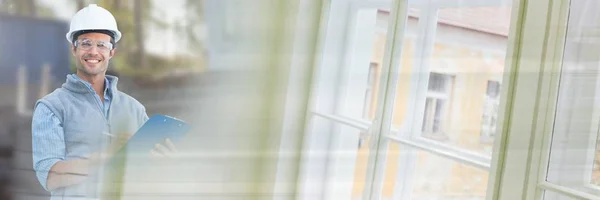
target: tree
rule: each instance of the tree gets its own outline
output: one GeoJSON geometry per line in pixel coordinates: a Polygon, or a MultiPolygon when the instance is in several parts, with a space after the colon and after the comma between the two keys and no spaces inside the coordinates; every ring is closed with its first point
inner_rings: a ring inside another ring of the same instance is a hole
{"type": "Polygon", "coordinates": [[[145,39],[144,34],[144,28],[143,30],[144,20],[142,19],[143,11],[143,5],[141,0],[135,0],[134,3],[134,19],[135,29],[137,48],[137,61],[139,65],[139,67],[143,69],[146,68],[146,63],[144,43],[145,39]]]}
{"type": "Polygon", "coordinates": [[[26,1],[22,1],[26,4],[25,6],[28,14],[32,17],[36,17],[37,15],[37,10],[36,1],[34,0],[24,0],[26,1]]]}
{"type": "Polygon", "coordinates": [[[186,18],[188,23],[178,31],[182,34],[186,36],[187,43],[191,49],[200,54],[204,54],[205,49],[204,47],[204,43],[200,37],[199,39],[199,35],[200,29],[205,25],[204,18],[204,1],[200,0],[186,0],[186,18]]]}
{"type": "Polygon", "coordinates": [[[120,10],[122,7],[122,2],[124,1],[120,0],[114,0],[113,3],[113,8],[116,10],[120,10]]]}
{"type": "Polygon", "coordinates": [[[121,74],[133,75],[141,73],[140,67],[146,63],[145,50],[143,47],[143,43],[145,38],[143,26],[153,21],[149,13],[151,12],[144,12],[152,9],[152,1],[145,1],[131,0],[97,0],[96,3],[100,6],[110,11],[115,17],[122,35],[122,37],[117,46],[117,53],[111,62],[111,67],[121,74]]]}
{"type": "Polygon", "coordinates": [[[14,15],[30,17],[43,18],[54,18],[55,16],[54,11],[49,7],[43,4],[41,4],[36,0],[0,0],[0,13],[6,13],[10,15],[14,15]]]}
{"type": "MultiPolygon", "coordinates": [[[[147,26],[151,26],[160,29],[174,29],[186,42],[198,55],[204,53],[203,43],[198,30],[202,28],[203,18],[202,11],[203,9],[201,0],[187,0],[185,10],[186,14],[185,23],[180,22],[173,24],[166,23],[160,16],[156,17],[152,16],[152,10],[160,8],[154,8],[153,1],[149,0],[94,0],[93,2],[108,10],[115,16],[119,28],[122,33],[122,37],[118,44],[116,49],[117,53],[111,60],[111,64],[110,68],[126,76],[136,76],[141,77],[161,73],[174,67],[196,65],[197,62],[188,62],[199,60],[188,56],[177,55],[175,59],[166,57],[159,55],[152,55],[147,53],[146,48],[147,26]]],[[[90,2],[92,0],[76,0],[77,6],[81,6],[86,1],[90,2]]]]}
{"type": "Polygon", "coordinates": [[[77,3],[76,10],[77,11],[78,11],[84,8],[85,6],[84,0],[77,0],[76,3],[77,3]]]}
{"type": "Polygon", "coordinates": [[[0,5],[0,11],[3,12],[15,15],[27,16],[32,17],[37,17],[38,15],[38,8],[37,1],[35,0],[3,0],[0,5]]]}

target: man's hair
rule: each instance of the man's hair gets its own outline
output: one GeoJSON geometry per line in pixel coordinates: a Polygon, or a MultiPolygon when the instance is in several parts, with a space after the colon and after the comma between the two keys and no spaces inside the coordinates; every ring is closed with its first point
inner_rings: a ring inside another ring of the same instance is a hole
{"type": "Polygon", "coordinates": [[[114,33],[111,31],[98,29],[96,30],[83,30],[73,33],[72,42],[73,40],[73,45],[75,45],[75,43],[80,35],[86,34],[89,33],[102,33],[110,36],[111,37],[110,42],[112,45],[114,50],[116,47],[116,43],[114,39],[114,33]]]}

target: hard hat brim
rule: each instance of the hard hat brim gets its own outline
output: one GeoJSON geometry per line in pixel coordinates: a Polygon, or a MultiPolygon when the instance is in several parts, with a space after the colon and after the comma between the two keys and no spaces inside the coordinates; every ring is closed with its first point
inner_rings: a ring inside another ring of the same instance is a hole
{"type": "Polygon", "coordinates": [[[73,37],[75,33],[82,31],[88,31],[92,32],[99,31],[109,31],[113,33],[113,35],[112,36],[116,44],[121,38],[121,32],[117,30],[98,29],[84,29],[82,30],[74,30],[67,33],[66,36],[67,40],[71,43],[73,43],[74,38],[73,37]]]}

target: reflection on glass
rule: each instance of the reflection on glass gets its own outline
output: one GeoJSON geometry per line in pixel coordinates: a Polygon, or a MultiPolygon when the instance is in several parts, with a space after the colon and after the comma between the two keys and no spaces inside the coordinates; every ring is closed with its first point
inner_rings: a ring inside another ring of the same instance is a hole
{"type": "Polygon", "coordinates": [[[487,86],[486,94],[484,100],[483,116],[481,130],[481,143],[492,143],[495,136],[497,126],[498,110],[500,102],[500,96],[499,92],[500,88],[500,83],[497,81],[488,81],[487,86]]]}
{"type": "Polygon", "coordinates": [[[591,184],[593,184],[599,186],[600,186],[600,136],[596,141],[596,151],[595,149],[594,157],[593,168],[591,176],[591,184]]]}
{"type": "MultiPolygon", "coordinates": [[[[393,126],[398,129],[413,124],[418,124],[420,129],[411,128],[413,134],[457,147],[491,156],[491,148],[495,136],[502,76],[505,66],[504,61],[508,38],[508,30],[510,19],[510,6],[499,0],[488,7],[466,7],[418,8],[410,8],[402,51],[400,71],[395,98],[393,126]],[[426,19],[425,13],[437,20],[424,21],[419,19],[426,19]],[[435,23],[435,28],[423,28],[429,25],[423,23],[435,23]],[[419,119],[408,123],[409,117],[419,119]],[[426,87],[419,87],[426,84],[426,87]]],[[[386,17],[387,13],[380,13],[386,17]]]]}
{"type": "Polygon", "coordinates": [[[445,130],[443,123],[447,121],[447,116],[452,87],[453,76],[436,73],[430,73],[429,82],[422,125],[422,136],[433,139],[440,140],[448,140],[446,133],[442,130],[445,130]]]}
{"type": "Polygon", "coordinates": [[[543,200],[578,200],[575,198],[569,197],[562,194],[547,190],[544,191],[543,200]]]}
{"type": "Polygon", "coordinates": [[[488,171],[479,169],[451,160],[439,157],[435,155],[419,151],[417,154],[417,163],[413,181],[413,191],[411,197],[414,200],[440,199],[449,200],[453,199],[460,200],[466,200],[485,199],[486,195],[487,187],[488,171]]]}
{"type": "MultiPolygon", "coordinates": [[[[327,177],[325,182],[318,180],[310,185],[317,185],[322,189],[326,199],[357,199],[361,197],[366,180],[365,181],[369,153],[369,149],[368,145],[369,137],[361,138],[361,130],[344,124],[316,116],[313,120],[310,134],[319,137],[319,143],[326,142],[320,148],[328,152],[326,160],[326,174],[318,177],[327,177]]],[[[311,164],[312,168],[319,164],[311,164]]]]}
{"type": "MultiPolygon", "coordinates": [[[[332,37],[327,36],[326,47],[331,43],[336,44],[335,53],[328,53],[323,62],[328,63],[319,68],[317,82],[318,86],[315,92],[316,99],[315,112],[316,119],[311,130],[313,135],[319,135],[323,137],[310,139],[316,143],[326,142],[328,151],[334,152],[327,156],[326,173],[320,177],[327,177],[327,182],[323,184],[315,183],[309,186],[315,190],[324,192],[324,199],[361,199],[366,187],[367,170],[370,157],[369,153],[372,148],[368,128],[361,129],[346,124],[351,123],[367,126],[374,119],[378,105],[379,87],[382,74],[386,37],[388,31],[386,27],[389,21],[390,0],[389,5],[366,6],[357,4],[355,9],[349,9],[349,13],[343,13],[343,18],[349,21],[343,25],[336,23],[331,23],[336,36],[332,37]],[[345,37],[336,37],[340,33],[345,37]],[[324,120],[323,116],[331,118],[324,120]]],[[[317,165],[309,164],[310,168],[317,165]]]]}
{"type": "Polygon", "coordinates": [[[444,158],[422,151],[411,151],[407,148],[403,148],[397,144],[393,144],[389,146],[388,162],[385,167],[385,174],[384,187],[382,193],[382,200],[389,200],[401,199],[424,200],[434,199],[449,200],[466,200],[485,199],[487,190],[488,171],[476,168],[448,159],[444,158]],[[397,158],[409,154],[415,154],[417,159],[415,160],[416,164],[413,173],[404,173],[401,171],[407,169],[402,166],[406,164],[397,158]]]}
{"type": "Polygon", "coordinates": [[[375,107],[377,102],[375,101],[374,100],[376,96],[375,89],[377,85],[378,75],[379,65],[375,63],[371,63],[369,69],[368,74],[367,85],[365,93],[365,96],[363,112],[363,119],[371,121],[373,120],[375,107]]]}
{"type": "Polygon", "coordinates": [[[379,8],[366,7],[368,8],[353,9],[349,12],[349,25],[338,27],[346,34],[348,38],[344,39],[345,46],[341,49],[335,62],[340,62],[340,65],[328,65],[319,69],[318,82],[319,86],[318,89],[316,111],[320,113],[330,114],[338,116],[343,116],[357,121],[368,122],[374,119],[377,106],[377,98],[379,90],[380,79],[382,68],[383,56],[385,49],[385,39],[388,31],[379,27],[388,22],[387,14],[384,19],[382,13],[389,12],[379,8]]]}
{"type": "Polygon", "coordinates": [[[364,141],[360,144],[359,144],[356,162],[356,169],[353,177],[355,178],[354,183],[352,189],[352,199],[361,199],[365,188],[366,183],[367,171],[367,167],[369,156],[369,148],[370,136],[366,135],[361,137],[361,141],[364,141]]]}
{"type": "Polygon", "coordinates": [[[598,166],[600,155],[600,150],[598,141],[600,130],[600,72],[598,66],[600,55],[596,53],[600,46],[597,34],[592,34],[599,29],[597,11],[600,6],[599,1],[583,0],[572,2],[569,6],[568,27],[565,42],[560,75],[557,101],[554,116],[550,154],[546,179],[550,184],[554,184],[590,194],[600,196],[600,170],[598,166]]]}
{"type": "MultiPolygon", "coordinates": [[[[510,2],[499,0],[490,2],[484,7],[478,7],[465,3],[451,7],[431,5],[425,7],[410,4],[404,36],[398,76],[394,97],[392,127],[395,137],[416,141],[424,139],[436,141],[425,145],[441,145],[477,153],[490,157],[496,133],[499,110],[501,99],[502,78],[505,67],[505,53],[507,48],[511,8],[510,2]]],[[[448,158],[442,158],[424,151],[419,151],[392,141],[387,150],[382,195],[383,199],[485,199],[487,188],[488,169],[473,168],[448,158]]],[[[387,20],[389,13],[381,12],[377,15],[387,20]]],[[[381,57],[383,52],[375,52],[373,58],[381,57]]],[[[380,23],[381,29],[387,29],[387,23],[380,23]]],[[[385,41],[384,35],[376,35],[380,40],[385,41]]],[[[382,66],[376,59],[372,65],[382,66]]],[[[376,102],[378,96],[374,96],[370,104],[376,102]]],[[[376,107],[371,107],[373,114],[376,107]]]]}

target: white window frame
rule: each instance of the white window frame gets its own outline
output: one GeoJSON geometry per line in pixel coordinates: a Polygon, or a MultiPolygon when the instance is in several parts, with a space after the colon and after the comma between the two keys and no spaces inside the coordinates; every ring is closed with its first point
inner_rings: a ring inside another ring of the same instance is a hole
{"type": "MultiPolygon", "coordinates": [[[[549,123],[545,127],[547,131],[543,132],[543,142],[540,167],[538,177],[538,188],[554,191],[555,194],[573,198],[600,199],[600,187],[590,183],[598,134],[599,116],[597,103],[592,101],[580,100],[574,103],[557,104],[559,98],[570,98],[568,94],[558,95],[559,81],[564,85],[569,83],[582,84],[578,78],[563,76],[563,63],[567,61],[563,59],[563,54],[568,50],[587,49],[588,41],[584,38],[573,48],[563,47],[567,36],[572,37],[572,33],[566,35],[568,23],[567,19],[570,9],[569,1],[560,4],[555,2],[556,9],[551,13],[557,20],[557,35],[554,42],[557,47],[551,47],[555,54],[554,60],[546,60],[556,70],[553,76],[548,78],[553,81],[546,86],[551,92],[549,96],[552,100],[551,108],[552,112],[548,112],[549,123]],[[565,114],[575,116],[592,116],[589,121],[583,121],[589,126],[578,126],[555,119],[554,116],[560,117],[565,114]],[[575,170],[567,176],[564,174],[560,177],[561,183],[546,180],[546,176],[558,175],[552,170],[564,170],[567,169],[575,170]],[[555,131],[559,130],[588,132],[590,135],[573,135],[567,136],[555,131]],[[581,111],[574,111],[570,108],[576,104],[588,106],[592,109],[581,111]]],[[[583,68],[587,63],[581,63],[579,59],[592,60],[596,61],[594,69],[600,59],[599,55],[579,54],[578,63],[568,63],[583,68]]],[[[589,84],[576,88],[570,89],[569,92],[574,91],[575,95],[586,92],[585,89],[591,89],[589,84]]],[[[595,76],[595,86],[596,98],[600,97],[600,76],[595,76]]],[[[542,198],[543,194],[539,189],[536,194],[536,198],[542,198]]]]}
{"type": "MultiPolygon", "coordinates": [[[[523,13],[525,17],[512,22],[520,26],[513,38],[516,51],[510,56],[508,61],[514,63],[510,68],[504,80],[512,86],[503,91],[502,95],[512,100],[500,105],[504,115],[498,119],[502,120],[499,132],[503,134],[497,139],[494,151],[494,172],[497,176],[488,184],[494,187],[493,194],[487,199],[531,199],[538,200],[544,198],[544,191],[551,191],[553,199],[600,199],[598,195],[591,192],[576,190],[581,188],[567,187],[546,181],[549,163],[551,156],[555,156],[561,152],[551,152],[551,142],[554,135],[554,129],[566,126],[561,124],[554,125],[556,111],[570,109],[557,104],[559,81],[561,77],[565,39],[568,21],[569,1],[551,0],[552,1],[530,0],[520,2],[522,9],[514,11],[523,13]]],[[[584,149],[596,142],[582,140],[578,142],[572,138],[567,138],[565,147],[570,150],[582,149],[582,146],[574,148],[574,145],[584,145],[584,149]]],[[[580,184],[585,187],[586,176],[575,173],[572,180],[585,180],[580,184]]],[[[588,164],[591,159],[587,159],[587,163],[575,163],[576,166],[582,166],[586,169],[578,172],[588,173],[587,168],[592,168],[588,164]]],[[[598,191],[596,187],[591,187],[587,184],[589,190],[598,191]]],[[[569,153],[561,156],[567,158],[574,155],[569,153]]],[[[584,160],[579,156],[575,156],[574,160],[584,160]]],[[[572,163],[558,163],[564,166],[572,163]]],[[[549,169],[557,166],[553,163],[549,169]]]]}
{"type": "MultiPolygon", "coordinates": [[[[552,11],[550,6],[557,1],[529,0],[525,1],[515,1],[512,12],[511,30],[509,35],[509,46],[506,61],[507,65],[506,72],[503,78],[503,83],[508,87],[502,87],[501,92],[502,99],[508,99],[500,104],[500,108],[497,134],[494,145],[492,167],[492,175],[489,180],[487,199],[533,199],[539,191],[537,187],[538,181],[538,171],[541,166],[539,160],[541,153],[541,139],[537,136],[544,132],[541,128],[535,129],[535,124],[543,124],[548,125],[548,120],[538,116],[547,116],[544,112],[538,112],[538,107],[547,108],[553,104],[545,97],[553,93],[548,87],[540,87],[540,81],[546,85],[552,83],[551,78],[547,77],[541,78],[542,72],[549,71],[549,65],[543,65],[545,58],[554,61],[556,50],[546,51],[546,38],[550,44],[557,39],[558,30],[549,27],[559,28],[558,23],[547,23],[557,21],[554,14],[551,21],[547,19],[548,13],[552,11]]],[[[557,5],[551,8],[557,9],[557,5]]]]}
{"type": "MultiPolygon", "coordinates": [[[[408,117],[408,121],[404,123],[404,127],[399,127],[399,135],[392,134],[397,131],[387,132],[385,127],[390,128],[393,114],[392,107],[394,103],[395,88],[397,84],[397,78],[399,74],[399,59],[401,54],[399,49],[396,47],[389,65],[385,65],[392,74],[388,80],[382,78],[382,85],[388,81],[383,88],[388,87],[385,98],[384,103],[381,102],[383,96],[380,96],[378,105],[383,105],[378,112],[383,113],[382,125],[383,129],[379,130],[376,128],[372,129],[386,139],[380,139],[378,145],[372,145],[380,150],[386,149],[390,141],[411,147],[403,150],[403,152],[409,152],[400,155],[397,179],[402,184],[396,184],[396,194],[395,199],[408,199],[412,189],[412,176],[416,166],[416,152],[415,148],[430,153],[474,167],[486,170],[490,169],[491,158],[485,155],[471,152],[467,150],[423,138],[420,133],[423,113],[418,111],[424,109],[425,103],[425,96],[427,92],[427,83],[429,76],[428,64],[429,60],[415,59],[419,72],[412,72],[420,78],[411,78],[411,91],[409,95],[411,97],[408,104],[417,106],[409,106],[407,113],[417,113],[417,115],[412,117],[408,117]],[[412,134],[403,134],[411,131],[412,134]]],[[[419,27],[420,31],[416,46],[418,48],[425,47],[417,51],[415,58],[427,57],[431,53],[435,36],[435,31],[422,31],[425,30],[435,30],[437,23],[437,13],[424,11],[422,9],[419,27]]],[[[378,155],[371,155],[370,160],[377,160],[376,167],[369,172],[374,174],[373,178],[367,178],[367,181],[374,180],[374,186],[372,190],[366,192],[365,199],[379,199],[382,186],[384,169],[386,158],[385,151],[377,151],[373,150],[370,152],[385,152],[378,155]]],[[[397,31],[392,43],[396,46],[402,46],[403,35],[403,31],[397,31]]],[[[395,17],[406,16],[408,8],[407,4],[400,2],[398,10],[403,11],[395,17]]],[[[396,21],[400,24],[398,27],[404,27],[399,17],[396,21]]]]}
{"type": "MultiPolygon", "coordinates": [[[[318,95],[313,92],[308,120],[315,116],[326,118],[336,122],[373,133],[378,133],[371,136],[371,152],[376,152],[377,149],[386,149],[388,142],[395,142],[414,148],[482,169],[489,170],[491,160],[489,156],[482,155],[420,137],[420,125],[412,127],[402,127],[398,130],[391,130],[391,109],[382,109],[393,105],[394,95],[381,96],[386,92],[380,92],[380,96],[378,106],[376,118],[373,122],[364,121],[343,116],[336,116],[336,113],[323,113],[315,101],[318,95]],[[417,132],[413,135],[403,134],[399,137],[391,133],[406,133],[409,132],[417,132]],[[405,131],[416,127],[419,131],[405,131]],[[380,127],[388,127],[387,131],[380,127]],[[380,116],[383,116],[383,121],[380,116]]],[[[392,49],[392,46],[402,46],[402,38],[405,33],[398,28],[405,26],[405,20],[398,20],[400,16],[406,16],[409,4],[405,1],[395,1],[391,10],[398,10],[394,16],[390,16],[388,32],[394,34],[388,34],[384,62],[382,66],[382,76],[379,91],[387,90],[387,94],[394,93],[397,81],[397,76],[390,76],[389,74],[399,75],[399,67],[400,49],[392,49]]],[[[364,195],[364,199],[378,199],[380,194],[383,171],[385,160],[385,153],[369,156],[368,173],[369,175],[366,180],[364,195]]],[[[426,73],[426,79],[411,79],[420,84],[411,84],[420,88],[413,88],[411,95],[419,97],[424,97],[427,87],[426,83],[430,73],[426,73]]],[[[420,36],[419,43],[429,43],[429,49],[418,50],[417,56],[421,56],[430,51],[433,44],[434,32],[429,31],[427,35],[420,36]]],[[[434,13],[427,15],[430,20],[423,18],[425,22],[420,25],[421,29],[435,29],[437,22],[437,15],[434,13]]],[[[365,6],[378,7],[383,4],[366,1],[351,1],[352,10],[365,6]]],[[[321,57],[317,62],[317,69],[331,70],[333,61],[327,62],[328,58],[321,57]]],[[[320,53],[326,53],[329,41],[323,41],[328,33],[322,33],[321,38],[320,53]]],[[[340,12],[332,9],[329,5],[333,1],[325,1],[328,12],[340,12]]],[[[412,104],[421,104],[415,107],[424,107],[424,101],[412,100],[412,104]]],[[[415,160],[415,155],[400,159],[406,161],[415,160]]],[[[306,180],[306,172],[300,171],[301,180],[306,180]]],[[[411,170],[400,170],[401,174],[410,175],[411,170]]],[[[304,156],[304,166],[312,164],[306,164],[310,156],[304,156]]],[[[406,187],[397,191],[410,191],[410,187],[406,187]]],[[[315,77],[321,76],[319,70],[315,70],[315,77]]],[[[321,86],[318,80],[313,90],[321,86]]],[[[422,122],[422,116],[412,118],[417,119],[422,122]]],[[[478,1],[475,5],[479,5],[485,1],[478,1]]],[[[341,12],[338,14],[347,15],[349,14],[341,12]]],[[[419,64],[427,66],[426,62],[419,64]]],[[[406,175],[402,178],[409,180],[406,175]]],[[[306,133],[310,140],[310,133],[306,133]]],[[[311,127],[309,122],[306,127],[311,127]]],[[[305,149],[311,148],[305,145],[305,149]]],[[[337,31],[346,31],[342,29],[337,31]]],[[[400,192],[404,194],[410,193],[400,192]]],[[[410,184],[403,184],[409,186],[410,184]]]]}
{"type": "MultiPolygon", "coordinates": [[[[388,5],[384,2],[368,2],[337,0],[327,0],[323,2],[323,11],[316,62],[317,67],[314,71],[314,81],[307,116],[306,132],[302,152],[324,150],[328,151],[335,150],[350,144],[355,146],[358,139],[346,134],[342,137],[335,133],[327,134],[311,134],[313,119],[324,118],[336,123],[353,127],[357,131],[369,132],[369,128],[362,124],[361,112],[349,114],[355,118],[349,119],[347,114],[339,106],[346,102],[338,102],[346,100],[347,95],[362,93],[363,97],[365,93],[358,89],[350,91],[346,88],[338,88],[336,84],[345,83],[349,80],[357,81],[353,76],[361,73],[356,73],[341,67],[347,64],[355,64],[349,61],[356,58],[352,56],[352,47],[348,45],[354,36],[352,32],[344,37],[340,37],[341,33],[355,28],[352,24],[356,12],[349,12],[357,9],[357,5],[365,3],[372,8],[377,8],[388,5]],[[334,144],[334,146],[327,146],[327,144],[334,144]],[[330,94],[336,94],[332,98],[330,94]],[[317,101],[322,99],[326,101],[317,101]],[[323,76],[328,78],[321,78],[323,76]]],[[[348,184],[333,184],[338,179],[353,172],[353,166],[345,169],[334,166],[342,162],[351,163],[347,160],[343,161],[333,155],[327,155],[328,159],[323,159],[323,154],[308,153],[302,154],[298,188],[298,199],[344,199],[349,196],[335,192],[349,189],[348,184]]],[[[362,103],[363,98],[354,98],[362,103]]],[[[362,108],[353,107],[358,111],[362,111],[362,108]]],[[[370,56],[367,61],[366,65],[370,63],[370,56]]],[[[366,82],[366,75],[363,81],[356,82],[366,82]]],[[[344,157],[353,157],[349,155],[344,157]]]]}
{"type": "MultiPolygon", "coordinates": [[[[577,189],[586,194],[596,195],[600,199],[600,187],[596,185],[591,184],[591,177],[594,165],[598,136],[600,115],[598,103],[594,101],[600,97],[600,77],[597,73],[593,78],[596,85],[591,85],[587,84],[577,77],[561,77],[561,82],[570,82],[576,84],[574,90],[582,94],[588,94],[591,89],[595,90],[595,99],[582,99],[575,103],[571,104],[563,104],[564,107],[557,106],[558,112],[563,108],[569,114],[575,116],[583,116],[591,121],[585,121],[588,126],[583,126],[573,127],[577,130],[572,130],[573,125],[566,124],[569,132],[579,131],[590,133],[584,137],[566,137],[555,132],[552,134],[553,138],[563,137],[567,141],[566,150],[562,158],[557,158],[555,153],[550,154],[549,161],[553,159],[555,160],[549,163],[549,176],[552,168],[565,168],[564,164],[557,162],[556,159],[564,160],[570,164],[580,165],[573,174],[567,177],[572,181],[571,186],[567,185],[562,185],[573,189],[577,189]],[[582,105],[595,109],[588,109],[581,111],[572,111],[571,105],[582,105]],[[573,152],[579,150],[578,154],[573,152]]],[[[598,47],[597,34],[593,33],[597,30],[592,29],[581,32],[571,32],[566,36],[576,43],[572,48],[566,47],[563,53],[569,50],[580,51],[598,47]]],[[[575,65],[584,72],[595,73],[600,61],[600,56],[593,54],[587,54],[582,52],[577,54],[577,63],[568,63],[571,65],[575,65]],[[590,64],[589,60],[593,60],[590,64]]],[[[595,6],[584,5],[579,5],[593,10],[595,6]]],[[[570,96],[563,94],[557,98],[563,98],[570,96]]],[[[560,128],[558,121],[554,123],[556,124],[555,129],[560,128]]],[[[563,115],[556,113],[557,117],[563,115]]],[[[554,149],[550,152],[558,151],[554,149]]],[[[553,144],[557,144],[556,140],[553,144]]]]}
{"type": "MultiPolygon", "coordinates": [[[[542,199],[545,189],[567,197],[589,199],[598,199],[598,196],[566,187],[546,182],[547,167],[550,156],[550,144],[553,128],[559,79],[568,13],[568,1],[556,0],[515,0],[513,4],[511,27],[507,57],[507,66],[502,81],[505,86],[501,90],[502,101],[498,118],[498,126],[493,153],[492,163],[488,165],[487,162],[474,162],[470,165],[480,164],[482,168],[491,167],[487,199],[542,199]]],[[[420,143],[425,141],[412,140],[409,138],[372,135],[373,140],[376,148],[384,149],[390,140],[455,159],[464,158],[464,162],[473,161],[469,156],[457,157],[454,153],[454,149],[431,149],[432,145],[424,145],[420,143]]],[[[334,115],[329,116],[331,120],[355,125],[361,129],[377,133],[381,127],[391,127],[390,120],[392,113],[386,108],[393,104],[380,98],[381,101],[377,113],[384,118],[378,118],[372,123],[351,119],[340,118],[334,115]]],[[[382,69],[384,74],[397,72],[398,59],[390,59],[392,55],[398,55],[399,50],[391,47],[400,45],[403,33],[393,31],[406,24],[390,19],[390,31],[394,36],[388,35],[386,58],[382,69]]],[[[370,164],[377,163],[376,168],[368,168],[373,177],[366,181],[381,180],[383,173],[380,162],[384,162],[385,154],[381,154],[370,160],[370,164]]],[[[365,199],[378,199],[381,183],[376,181],[366,185],[370,190],[365,192],[365,199]]],[[[396,81],[394,76],[386,75],[382,79],[381,90],[393,91],[396,81]]],[[[393,10],[396,18],[406,12],[407,2],[395,0],[393,10]]],[[[597,190],[596,186],[588,186],[593,190],[597,190]]],[[[398,131],[408,130],[401,127],[398,131]]],[[[312,108],[309,113],[314,114],[312,108]]],[[[461,154],[467,155],[468,151],[461,154]]]]}

